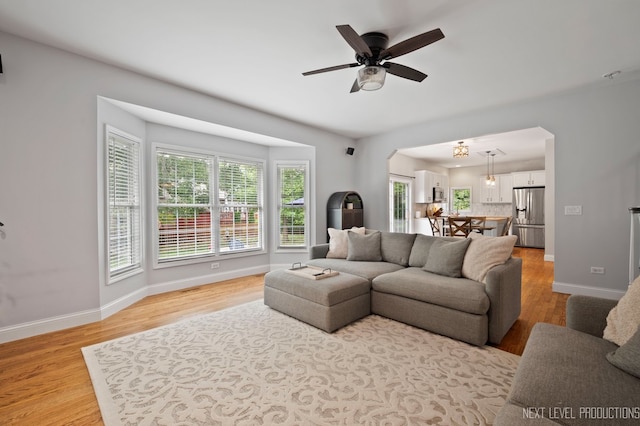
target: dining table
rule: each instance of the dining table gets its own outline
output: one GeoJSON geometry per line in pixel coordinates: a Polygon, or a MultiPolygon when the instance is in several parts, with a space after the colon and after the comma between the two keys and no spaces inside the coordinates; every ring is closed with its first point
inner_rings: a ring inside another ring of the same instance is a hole
{"type": "MultiPolygon", "coordinates": [[[[480,216],[458,216],[442,215],[438,217],[442,219],[442,225],[441,229],[443,230],[448,229],[448,220],[450,216],[454,218],[463,220],[467,218],[472,219],[478,218],[480,216]]],[[[485,231],[496,229],[496,226],[486,225],[474,225],[470,224],[469,232],[478,232],[484,234],[485,231]]],[[[495,218],[488,218],[485,220],[490,220],[492,221],[497,219],[502,220],[506,218],[495,218]]]]}

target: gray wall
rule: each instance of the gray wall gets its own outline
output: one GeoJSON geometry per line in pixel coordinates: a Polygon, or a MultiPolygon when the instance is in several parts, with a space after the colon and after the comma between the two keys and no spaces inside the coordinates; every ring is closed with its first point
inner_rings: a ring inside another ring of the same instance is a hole
{"type": "MultiPolygon", "coordinates": [[[[4,70],[0,78],[0,219],[5,224],[6,238],[0,240],[0,341],[97,320],[150,292],[149,288],[159,291],[172,288],[178,282],[196,284],[211,279],[211,269],[182,267],[174,270],[153,271],[131,281],[106,287],[100,265],[102,241],[100,231],[103,216],[100,208],[99,153],[102,120],[115,120],[123,130],[136,134],[147,133],[154,139],[161,139],[175,131],[145,123],[99,102],[101,96],[296,142],[313,147],[315,160],[315,230],[318,240],[324,240],[326,231],[325,204],[332,192],[353,188],[355,158],[344,154],[346,147],[355,145],[353,140],[253,110],[4,33],[0,33],[0,41],[4,70]]],[[[242,272],[248,262],[236,260],[220,273],[242,272]]],[[[268,255],[257,260],[267,269],[272,261],[268,255]]],[[[191,134],[205,145],[215,138],[191,134]]],[[[270,153],[256,150],[268,160],[270,153]]]]}
{"type": "Polygon", "coordinates": [[[508,106],[480,111],[471,114],[430,122],[359,140],[357,146],[361,156],[358,163],[358,189],[366,202],[380,207],[366,212],[365,226],[374,228],[383,226],[387,221],[386,171],[388,158],[396,149],[463,139],[477,135],[498,133],[539,126],[555,135],[553,174],[553,189],[555,193],[555,274],[554,289],[572,293],[589,294],[612,298],[619,298],[628,286],[629,222],[628,207],[640,204],[640,144],[637,139],[640,132],[640,81],[636,75],[627,81],[619,80],[608,81],[591,87],[508,106]],[[564,216],[564,208],[568,205],[582,205],[583,216],[564,216]],[[590,266],[606,267],[606,275],[590,274],[590,266]]]}
{"type": "MultiPolygon", "coordinates": [[[[4,71],[0,78],[0,218],[5,224],[6,237],[0,240],[0,341],[97,320],[149,292],[149,285],[161,290],[180,282],[196,283],[209,276],[202,270],[186,268],[147,274],[141,281],[132,281],[118,290],[103,287],[100,268],[100,227],[98,153],[100,95],[110,98],[313,146],[315,159],[315,237],[319,243],[326,239],[325,203],[333,191],[356,190],[364,197],[366,226],[383,230],[387,222],[387,160],[395,149],[540,126],[555,134],[556,247],[555,252],[556,289],[616,297],[626,288],[629,239],[627,207],[640,204],[639,172],[640,146],[637,140],[640,129],[640,81],[614,81],[592,88],[411,127],[358,142],[237,105],[0,32],[4,71]],[[582,217],[562,215],[564,205],[583,205],[582,217]],[[606,267],[606,275],[590,275],[590,265],[606,267]],[[344,155],[347,146],[356,146],[355,156],[344,155]]],[[[121,117],[127,128],[156,134],[169,130],[151,127],[133,117],[121,117]]],[[[263,263],[284,263],[289,258],[271,255],[263,263]]],[[[277,159],[278,153],[269,153],[269,158],[277,159]]],[[[103,111],[118,116],[117,110],[103,111]]]]}

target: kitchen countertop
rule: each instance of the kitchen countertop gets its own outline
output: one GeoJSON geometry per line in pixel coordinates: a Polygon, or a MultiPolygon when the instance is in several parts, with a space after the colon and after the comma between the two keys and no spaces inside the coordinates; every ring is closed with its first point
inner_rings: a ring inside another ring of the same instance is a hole
{"type": "Polygon", "coordinates": [[[486,219],[488,221],[500,221],[508,219],[508,216],[487,216],[486,219]]]}
{"type": "MultiPolygon", "coordinates": [[[[500,222],[508,219],[510,217],[508,216],[486,216],[487,223],[488,222],[500,222]]],[[[421,217],[416,217],[415,220],[428,219],[426,215],[421,217]]],[[[448,215],[441,215],[443,216],[438,216],[439,219],[445,219],[449,217],[448,215]]],[[[461,217],[470,216],[482,216],[480,215],[475,215],[471,214],[469,215],[460,215],[461,217]]]]}
{"type": "MultiPolygon", "coordinates": [[[[500,221],[505,220],[509,217],[507,216],[486,216],[486,220],[489,221],[500,221]]],[[[478,216],[482,216],[480,215],[460,215],[460,217],[464,217],[469,216],[473,217],[478,216]]],[[[442,215],[437,218],[447,218],[450,216],[446,215],[442,215]]],[[[415,219],[426,219],[429,217],[423,216],[415,219]]]]}

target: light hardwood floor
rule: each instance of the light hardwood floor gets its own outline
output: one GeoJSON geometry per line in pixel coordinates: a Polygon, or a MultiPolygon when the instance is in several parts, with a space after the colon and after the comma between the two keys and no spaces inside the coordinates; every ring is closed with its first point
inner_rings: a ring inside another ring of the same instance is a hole
{"type": "MultiPolygon", "coordinates": [[[[257,275],[149,297],[100,322],[0,345],[0,425],[103,425],[98,406],[80,348],[170,323],[189,317],[222,309],[262,298],[263,288],[263,275],[257,275]]],[[[543,262],[543,250],[515,248],[514,256],[523,257],[522,314],[498,348],[521,355],[532,326],[537,322],[547,322],[565,325],[565,304],[568,296],[552,292],[553,263],[543,262]]]]}

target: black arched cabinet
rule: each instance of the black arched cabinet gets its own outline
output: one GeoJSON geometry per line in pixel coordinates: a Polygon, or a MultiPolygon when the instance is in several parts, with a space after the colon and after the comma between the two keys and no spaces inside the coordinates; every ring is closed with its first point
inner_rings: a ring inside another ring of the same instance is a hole
{"type": "Polygon", "coordinates": [[[327,204],[327,227],[338,229],[349,229],[353,227],[360,227],[364,226],[363,215],[363,201],[358,192],[348,191],[333,193],[330,197],[327,204]]]}

